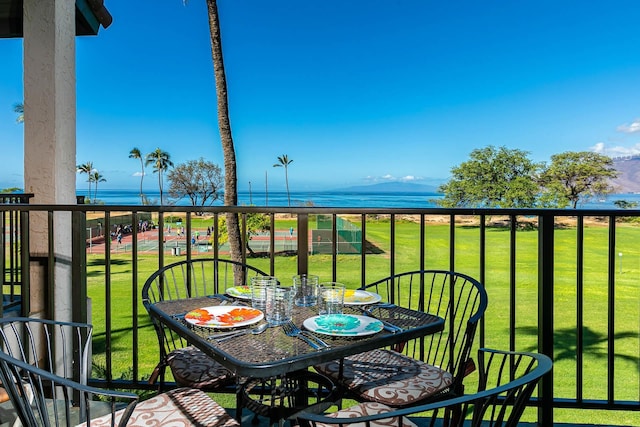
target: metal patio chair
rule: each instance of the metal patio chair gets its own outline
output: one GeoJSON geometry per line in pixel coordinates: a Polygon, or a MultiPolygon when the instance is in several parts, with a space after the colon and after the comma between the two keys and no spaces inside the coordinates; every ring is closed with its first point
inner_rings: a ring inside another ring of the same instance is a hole
{"type": "MultiPolygon", "coordinates": [[[[372,401],[395,407],[412,405],[463,393],[463,378],[474,368],[470,356],[477,326],[487,307],[487,294],[482,284],[471,277],[457,272],[434,270],[420,270],[397,274],[370,284],[362,288],[377,293],[390,302],[404,307],[416,309],[445,318],[445,327],[441,332],[410,341],[391,349],[377,349],[316,366],[316,370],[330,378],[345,389],[346,395],[360,401],[372,401]]],[[[382,305],[378,310],[385,312],[382,305]]]]}
{"type": "Polygon", "coordinates": [[[200,390],[179,388],[140,402],[134,393],[114,391],[88,386],[87,380],[91,372],[91,350],[92,326],[87,324],[26,318],[7,318],[0,320],[0,379],[7,391],[21,425],[26,426],[120,426],[165,425],[169,424],[189,426],[206,425],[231,427],[239,425],[224,409],[200,390]]]}
{"type": "MultiPolygon", "coordinates": [[[[143,285],[142,294],[143,304],[148,311],[148,305],[163,301],[212,296],[223,294],[226,288],[234,286],[234,268],[242,273],[242,284],[246,284],[251,276],[267,276],[264,272],[254,267],[224,259],[202,258],[176,262],[166,266],[153,273],[143,285]]],[[[200,350],[188,343],[151,316],[158,337],[160,353],[160,361],[149,379],[150,383],[154,383],[160,377],[160,390],[163,386],[166,367],[169,367],[177,384],[183,387],[188,387],[211,391],[218,390],[234,383],[235,375],[200,350]]]]}
{"type": "Polygon", "coordinates": [[[450,398],[416,406],[401,408],[395,408],[376,402],[366,402],[328,414],[298,413],[298,420],[303,427],[355,426],[366,427],[414,427],[418,426],[475,427],[516,427],[539,380],[552,369],[552,362],[549,357],[536,353],[512,352],[488,349],[479,349],[478,354],[478,385],[475,393],[450,398]]]}

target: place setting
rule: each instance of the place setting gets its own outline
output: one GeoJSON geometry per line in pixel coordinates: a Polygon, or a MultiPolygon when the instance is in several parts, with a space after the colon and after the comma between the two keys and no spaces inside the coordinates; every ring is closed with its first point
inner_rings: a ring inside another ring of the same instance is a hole
{"type": "Polygon", "coordinates": [[[302,323],[300,328],[289,320],[285,332],[289,335],[301,338],[313,347],[318,342],[326,347],[331,346],[320,338],[316,334],[332,337],[349,336],[353,337],[370,335],[379,332],[383,329],[382,323],[370,317],[347,314],[343,314],[343,305],[356,304],[370,304],[380,301],[381,296],[364,291],[347,290],[342,283],[334,282],[319,282],[319,277],[315,275],[308,275],[304,274],[293,276],[293,284],[295,291],[294,305],[305,307],[316,307],[318,315],[307,318],[302,323]],[[313,339],[315,343],[308,342],[313,339]]]}
{"type": "Polygon", "coordinates": [[[303,320],[303,328],[314,333],[335,337],[362,337],[376,334],[384,329],[383,322],[370,315],[343,314],[343,306],[361,306],[375,304],[381,300],[381,296],[377,294],[363,290],[347,290],[343,284],[336,282],[327,282],[319,285],[318,290],[318,315],[303,320]]]}

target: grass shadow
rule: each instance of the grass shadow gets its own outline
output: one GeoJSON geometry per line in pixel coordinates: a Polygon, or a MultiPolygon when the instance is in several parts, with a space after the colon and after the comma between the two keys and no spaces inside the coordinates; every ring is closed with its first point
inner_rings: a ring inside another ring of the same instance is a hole
{"type": "MultiPolygon", "coordinates": [[[[131,348],[131,344],[130,340],[133,327],[125,327],[127,328],[112,329],[110,338],[111,352],[114,352],[115,349],[123,349],[128,350],[131,348]]],[[[107,350],[107,337],[105,332],[94,333],[92,340],[92,348],[94,354],[106,354],[107,350]]],[[[153,323],[146,313],[139,315],[138,331],[149,328],[155,334],[153,323]]]]}
{"type": "MultiPolygon", "coordinates": [[[[575,327],[556,330],[554,334],[555,361],[566,360],[575,361],[576,355],[580,352],[577,347],[578,331],[575,327]]],[[[607,351],[601,347],[607,344],[608,338],[606,334],[598,333],[588,327],[583,327],[583,346],[582,353],[600,359],[607,359],[608,355],[607,351]]],[[[640,368],[640,357],[635,357],[628,355],[615,353],[615,357],[634,363],[640,368]]],[[[630,338],[637,338],[637,333],[629,332],[619,332],[614,335],[615,340],[630,338]]],[[[531,336],[537,336],[538,332],[538,328],[534,327],[520,327],[518,331],[531,336]]],[[[537,346],[532,346],[526,351],[537,351],[537,346]]]]}

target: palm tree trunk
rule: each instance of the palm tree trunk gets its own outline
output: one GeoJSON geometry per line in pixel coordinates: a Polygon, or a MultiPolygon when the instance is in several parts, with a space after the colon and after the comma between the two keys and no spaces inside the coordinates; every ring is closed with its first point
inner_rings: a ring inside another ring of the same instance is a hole
{"type": "MultiPolygon", "coordinates": [[[[222,45],[218,12],[216,0],[207,0],[208,12],[216,90],[217,102],[218,124],[223,152],[225,172],[225,178],[224,205],[229,206],[238,206],[236,158],[231,129],[228,107],[227,85],[222,50],[222,45]]],[[[233,212],[226,215],[227,228],[231,259],[237,262],[242,262],[242,243],[238,216],[233,212]]],[[[237,284],[242,281],[241,272],[234,270],[234,280],[237,284]]]]}
{"type": "Polygon", "coordinates": [[[288,200],[288,207],[292,206],[291,205],[289,188],[288,181],[288,170],[286,164],[285,167],[285,178],[286,188],[288,200]]]}
{"type": "Polygon", "coordinates": [[[163,197],[162,178],[162,171],[160,170],[158,170],[159,191],[160,193],[160,204],[162,207],[163,203],[163,197]]]}
{"type": "Polygon", "coordinates": [[[142,157],[140,157],[141,165],[141,173],[140,190],[141,204],[144,204],[143,187],[144,169],[144,163],[142,157]]]}

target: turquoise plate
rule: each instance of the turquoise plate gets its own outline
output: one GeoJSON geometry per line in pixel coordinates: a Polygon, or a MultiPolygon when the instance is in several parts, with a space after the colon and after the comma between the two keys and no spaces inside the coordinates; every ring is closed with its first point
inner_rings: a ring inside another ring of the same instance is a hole
{"type": "Polygon", "coordinates": [[[383,324],[378,320],[367,316],[340,314],[329,315],[315,316],[307,319],[303,322],[303,326],[309,331],[332,336],[365,336],[375,334],[379,332],[383,329],[383,324]]]}

